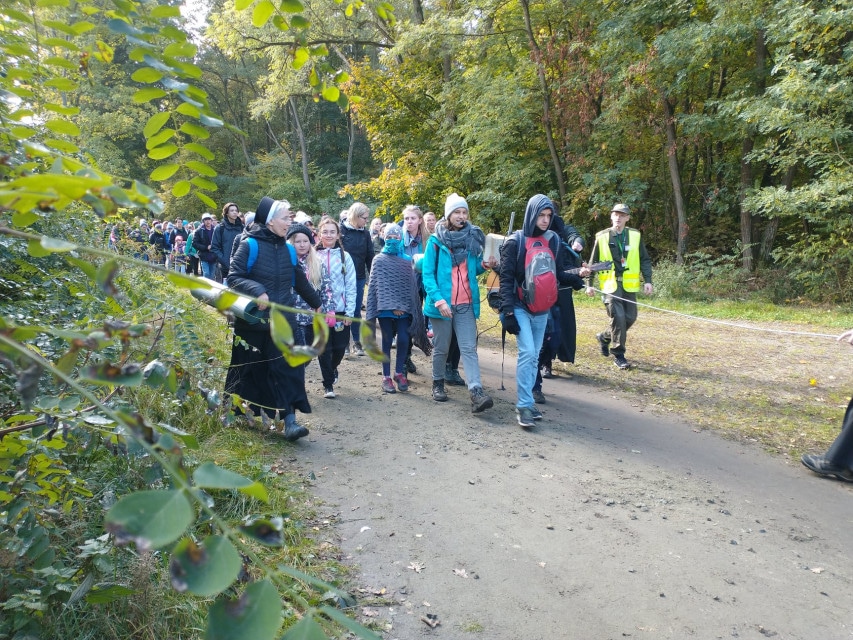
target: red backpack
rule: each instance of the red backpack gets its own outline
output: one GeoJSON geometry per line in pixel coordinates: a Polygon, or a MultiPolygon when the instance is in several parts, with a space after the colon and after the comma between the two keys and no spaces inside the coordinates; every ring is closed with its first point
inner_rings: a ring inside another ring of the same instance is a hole
{"type": "Polygon", "coordinates": [[[549,230],[539,237],[525,237],[521,231],[516,232],[516,239],[518,247],[518,260],[521,260],[522,250],[525,254],[524,263],[524,281],[518,288],[518,297],[526,306],[531,313],[544,313],[557,303],[559,283],[557,279],[555,257],[550,247],[551,240],[557,237],[555,233],[549,230]]]}

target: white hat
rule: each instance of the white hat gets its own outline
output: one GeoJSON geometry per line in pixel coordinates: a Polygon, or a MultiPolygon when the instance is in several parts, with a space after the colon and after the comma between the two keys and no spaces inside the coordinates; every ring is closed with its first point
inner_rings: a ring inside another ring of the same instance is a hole
{"type": "Polygon", "coordinates": [[[208,212],[204,212],[206,213],[202,214],[201,219],[202,221],[206,219],[211,219],[214,217],[208,212]]]}
{"type": "Polygon", "coordinates": [[[298,211],[295,216],[293,220],[294,223],[302,224],[309,223],[313,224],[312,218],[306,212],[302,211],[298,211]]]}
{"type": "Polygon", "coordinates": [[[467,201],[456,193],[454,192],[447,197],[445,205],[445,217],[448,217],[456,208],[463,208],[470,211],[467,201]]]}

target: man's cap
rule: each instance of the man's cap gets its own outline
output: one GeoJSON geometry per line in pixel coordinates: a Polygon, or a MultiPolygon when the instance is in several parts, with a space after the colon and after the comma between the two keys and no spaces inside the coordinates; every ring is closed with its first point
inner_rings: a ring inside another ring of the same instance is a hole
{"type": "Polygon", "coordinates": [[[206,219],[211,219],[214,217],[208,212],[204,212],[206,213],[202,214],[201,219],[202,221],[206,219]]]}
{"type": "Polygon", "coordinates": [[[312,218],[306,212],[302,211],[298,211],[294,217],[293,221],[294,223],[303,224],[309,223],[313,224],[312,218]]]}
{"type": "Polygon", "coordinates": [[[631,212],[628,206],[622,203],[614,205],[610,213],[615,212],[630,216],[631,212]]]}

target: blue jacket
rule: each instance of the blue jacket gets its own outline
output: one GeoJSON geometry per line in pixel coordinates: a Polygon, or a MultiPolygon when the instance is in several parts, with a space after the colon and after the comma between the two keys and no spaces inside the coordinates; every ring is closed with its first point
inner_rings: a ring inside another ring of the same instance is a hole
{"type": "MultiPolygon", "coordinates": [[[[420,265],[423,273],[423,284],[426,294],[423,310],[425,316],[436,318],[442,317],[435,304],[442,299],[448,302],[452,299],[452,260],[449,249],[439,241],[437,235],[432,235],[429,239],[420,265]]],[[[480,308],[480,298],[477,277],[485,271],[480,258],[473,256],[469,252],[467,261],[470,289],[472,298],[471,302],[475,318],[479,318],[480,308]]]]}

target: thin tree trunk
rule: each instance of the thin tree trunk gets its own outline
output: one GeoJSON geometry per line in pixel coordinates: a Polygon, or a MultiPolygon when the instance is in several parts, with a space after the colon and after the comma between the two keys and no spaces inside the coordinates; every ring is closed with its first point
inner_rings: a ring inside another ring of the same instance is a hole
{"type": "MultiPolygon", "coordinates": [[[[779,220],[778,216],[770,218],[764,230],[760,247],[760,258],[763,264],[769,264],[771,261],[771,255],[775,241],[779,226],[779,220]]],[[[795,173],[795,167],[790,167],[786,172],[783,183],[786,190],[790,191],[792,186],[795,173]]]]}
{"type": "Polygon", "coordinates": [[[739,198],[740,204],[740,225],[741,233],[742,269],[751,272],[754,266],[752,243],[752,216],[745,204],[746,194],[752,183],[752,166],[746,159],[754,146],[754,138],[750,136],[743,140],[741,155],[740,188],[739,198]]]}
{"type": "Polygon", "coordinates": [[[551,156],[560,197],[561,208],[566,205],[566,189],[562,165],[553,136],[551,117],[550,92],[548,85],[540,49],[533,32],[529,8],[529,0],[521,0],[521,5],[523,10],[526,30],[530,48],[534,56],[542,95],[543,125],[548,146],[551,156]]]}
{"type": "Polygon", "coordinates": [[[348,150],[346,170],[346,180],[349,185],[352,181],[352,169],[354,152],[356,129],[352,116],[352,112],[348,108],[347,112],[348,146],[348,150]]]}
{"type": "Polygon", "coordinates": [[[417,25],[422,25],[424,22],[424,16],[423,5],[421,0],[412,0],[413,18],[413,22],[417,25]]]}
{"type": "Polygon", "coordinates": [[[688,226],[684,201],[683,190],[678,161],[675,121],[672,105],[666,97],[662,97],[661,101],[663,106],[665,119],[665,127],[667,142],[666,150],[669,170],[673,191],[673,197],[678,222],[676,243],[676,264],[683,264],[684,255],[686,251],[688,235],[688,226]]]}
{"type": "Polygon", "coordinates": [[[307,145],[305,140],[304,133],[298,115],[294,98],[291,97],[289,102],[291,107],[292,114],[294,122],[294,130],[297,136],[301,153],[301,160],[303,179],[307,197],[313,199],[311,188],[308,168],[309,168],[307,145]]]}
{"type": "Polygon", "coordinates": [[[275,134],[269,120],[265,118],[264,121],[266,124],[269,138],[272,139],[275,144],[288,158],[293,163],[293,157],[285,147],[283,147],[275,134]]]}

